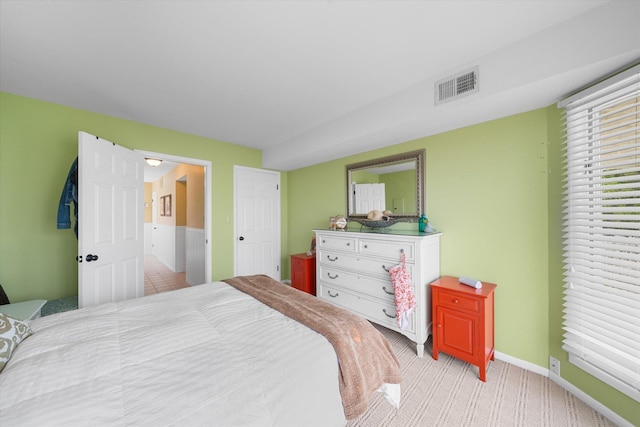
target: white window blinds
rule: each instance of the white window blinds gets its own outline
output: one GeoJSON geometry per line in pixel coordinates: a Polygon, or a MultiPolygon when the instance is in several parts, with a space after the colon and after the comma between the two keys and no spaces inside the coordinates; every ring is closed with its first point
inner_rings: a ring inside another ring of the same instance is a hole
{"type": "Polygon", "coordinates": [[[640,64],[560,103],[565,108],[567,156],[566,161],[566,183],[564,221],[565,253],[564,331],[563,349],[569,353],[569,361],[640,402],[640,64]]]}

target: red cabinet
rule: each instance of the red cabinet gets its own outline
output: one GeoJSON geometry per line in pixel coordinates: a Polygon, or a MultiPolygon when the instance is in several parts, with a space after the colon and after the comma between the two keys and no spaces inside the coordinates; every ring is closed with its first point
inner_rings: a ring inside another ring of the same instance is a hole
{"type": "Polygon", "coordinates": [[[316,259],[315,254],[309,255],[303,253],[299,254],[291,255],[291,283],[293,287],[313,295],[316,295],[316,259]]]}
{"type": "Polygon", "coordinates": [[[431,283],[432,295],[432,311],[433,359],[438,360],[438,353],[442,351],[450,355],[479,367],[479,376],[482,381],[486,381],[486,370],[489,360],[494,360],[494,292],[497,285],[484,282],[479,290],[459,283],[458,278],[449,276],[445,276],[431,283]]]}

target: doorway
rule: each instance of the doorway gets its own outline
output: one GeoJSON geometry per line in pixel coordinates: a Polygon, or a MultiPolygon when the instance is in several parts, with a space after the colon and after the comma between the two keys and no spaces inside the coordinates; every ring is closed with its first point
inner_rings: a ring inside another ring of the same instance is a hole
{"type": "Polygon", "coordinates": [[[211,281],[211,250],[209,239],[211,232],[211,162],[205,160],[137,150],[146,158],[161,160],[161,166],[157,169],[145,165],[145,193],[151,195],[145,197],[145,295],[159,289],[170,290],[211,281]],[[155,283],[148,278],[155,277],[155,283]],[[161,268],[159,263],[166,267],[161,268]]]}

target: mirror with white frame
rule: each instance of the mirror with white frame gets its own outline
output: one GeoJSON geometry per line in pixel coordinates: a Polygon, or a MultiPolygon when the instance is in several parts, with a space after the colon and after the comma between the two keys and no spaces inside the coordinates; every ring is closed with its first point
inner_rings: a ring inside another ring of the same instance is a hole
{"type": "Polygon", "coordinates": [[[346,172],[347,216],[354,218],[366,218],[370,210],[391,211],[391,216],[395,218],[416,218],[424,214],[424,164],[425,150],[418,150],[352,164],[346,166],[346,172]]]}

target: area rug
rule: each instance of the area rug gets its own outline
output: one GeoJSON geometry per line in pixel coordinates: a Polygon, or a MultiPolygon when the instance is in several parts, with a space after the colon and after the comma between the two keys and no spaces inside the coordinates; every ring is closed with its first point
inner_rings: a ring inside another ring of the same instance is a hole
{"type": "Polygon", "coordinates": [[[78,296],[73,296],[50,301],[49,301],[42,307],[41,312],[41,316],[45,316],[53,314],[78,309],[78,296]]]}
{"type": "Polygon", "coordinates": [[[369,410],[360,417],[347,423],[347,427],[406,427],[421,426],[436,427],[440,426],[453,427],[547,426],[554,427],[615,427],[613,423],[564,389],[543,376],[499,360],[491,362],[488,370],[486,383],[478,380],[478,368],[442,353],[437,361],[432,359],[430,338],[425,348],[425,355],[422,359],[416,356],[415,344],[402,335],[384,328],[378,327],[391,343],[400,362],[403,375],[401,407],[396,411],[377,394],[372,399],[369,410]]]}

